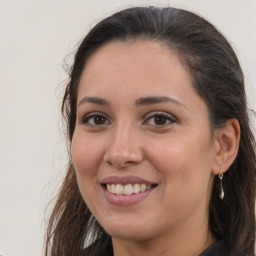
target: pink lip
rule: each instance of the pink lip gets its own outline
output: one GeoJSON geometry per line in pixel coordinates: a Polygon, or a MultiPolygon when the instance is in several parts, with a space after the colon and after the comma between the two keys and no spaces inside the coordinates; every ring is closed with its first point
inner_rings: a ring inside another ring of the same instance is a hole
{"type": "Polygon", "coordinates": [[[156,183],[151,182],[142,178],[134,176],[126,176],[122,177],[118,176],[112,176],[105,178],[99,182],[102,184],[119,184],[123,185],[128,184],[141,184],[152,185],[156,185],[156,183]]]}
{"type": "Polygon", "coordinates": [[[133,194],[129,196],[125,195],[119,195],[110,193],[104,186],[102,186],[106,200],[110,203],[117,206],[131,206],[142,201],[143,200],[147,198],[154,189],[154,188],[144,191],[146,192],[142,192],[135,194],[133,194]]]}
{"type": "Polygon", "coordinates": [[[105,178],[100,181],[106,200],[110,203],[114,205],[121,206],[130,206],[140,202],[141,201],[147,198],[155,188],[155,186],[154,186],[149,190],[135,194],[129,195],[130,196],[125,195],[121,195],[113,194],[108,191],[105,186],[105,184],[119,184],[123,185],[130,184],[138,184],[153,185],[157,185],[159,184],[144,179],[136,176],[126,176],[122,177],[118,176],[110,176],[106,178],[105,178]]]}

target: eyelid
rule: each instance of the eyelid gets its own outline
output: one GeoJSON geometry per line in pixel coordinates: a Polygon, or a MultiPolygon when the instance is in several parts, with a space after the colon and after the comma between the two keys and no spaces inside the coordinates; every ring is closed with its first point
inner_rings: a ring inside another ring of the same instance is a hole
{"type": "Polygon", "coordinates": [[[85,124],[86,119],[90,119],[88,118],[96,116],[101,116],[105,118],[110,124],[112,122],[110,121],[108,116],[105,114],[101,112],[95,111],[97,112],[91,112],[84,115],[83,116],[80,121],[82,123],[80,124],[85,124]]]}
{"type": "Polygon", "coordinates": [[[149,113],[144,116],[145,120],[143,123],[145,125],[153,126],[158,128],[162,128],[169,127],[169,126],[179,122],[177,119],[177,118],[170,114],[163,111],[154,111],[149,113]],[[160,125],[154,124],[156,125],[150,124],[150,121],[151,119],[156,117],[157,116],[161,116],[166,118],[169,122],[169,123],[161,125],[160,125]]]}
{"type": "Polygon", "coordinates": [[[148,119],[153,117],[157,115],[159,115],[164,116],[173,120],[173,121],[177,121],[177,118],[174,116],[166,112],[162,111],[154,111],[152,112],[151,112],[145,115],[144,118],[144,119],[148,119]]]}

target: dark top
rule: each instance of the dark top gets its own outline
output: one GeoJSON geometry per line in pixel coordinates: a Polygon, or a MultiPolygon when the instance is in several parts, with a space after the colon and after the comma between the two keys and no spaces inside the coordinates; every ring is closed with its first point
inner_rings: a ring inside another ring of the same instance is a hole
{"type": "Polygon", "coordinates": [[[226,247],[225,242],[225,240],[219,240],[214,243],[198,256],[224,256],[228,254],[225,254],[226,247]]]}

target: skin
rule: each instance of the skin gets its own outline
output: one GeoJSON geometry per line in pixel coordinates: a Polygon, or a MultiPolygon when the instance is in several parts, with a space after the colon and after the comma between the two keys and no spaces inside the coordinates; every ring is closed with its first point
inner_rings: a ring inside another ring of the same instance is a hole
{"type": "Polygon", "coordinates": [[[224,173],[236,156],[240,126],[233,120],[226,130],[213,134],[206,105],[193,88],[189,72],[173,51],[160,43],[147,41],[129,41],[127,42],[112,42],[104,46],[91,56],[87,62],[81,77],[78,92],[76,125],[72,141],[72,157],[76,172],[79,189],[87,205],[97,220],[112,237],[115,256],[148,255],[157,255],[188,256],[198,255],[215,240],[208,228],[208,205],[214,176],[218,173],[221,166],[224,173]],[[147,198],[133,205],[125,206],[113,205],[106,200],[100,181],[110,176],[122,177],[131,175],[146,179],[158,185],[147,198]],[[135,104],[138,99],[149,97],[164,97],[171,97],[172,100],[155,103],[135,104]],[[95,97],[105,100],[104,104],[84,100],[85,97],[95,97]]]}

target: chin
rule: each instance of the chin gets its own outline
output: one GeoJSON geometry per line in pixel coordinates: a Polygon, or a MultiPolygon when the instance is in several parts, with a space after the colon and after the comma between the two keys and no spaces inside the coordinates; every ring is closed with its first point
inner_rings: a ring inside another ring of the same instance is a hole
{"type": "Polygon", "coordinates": [[[152,226],[147,225],[140,222],[140,223],[137,222],[133,223],[122,221],[117,221],[113,223],[110,222],[109,221],[107,225],[102,225],[104,229],[112,238],[116,238],[133,241],[136,240],[138,241],[150,239],[151,235],[150,228],[151,230],[152,226]]]}

